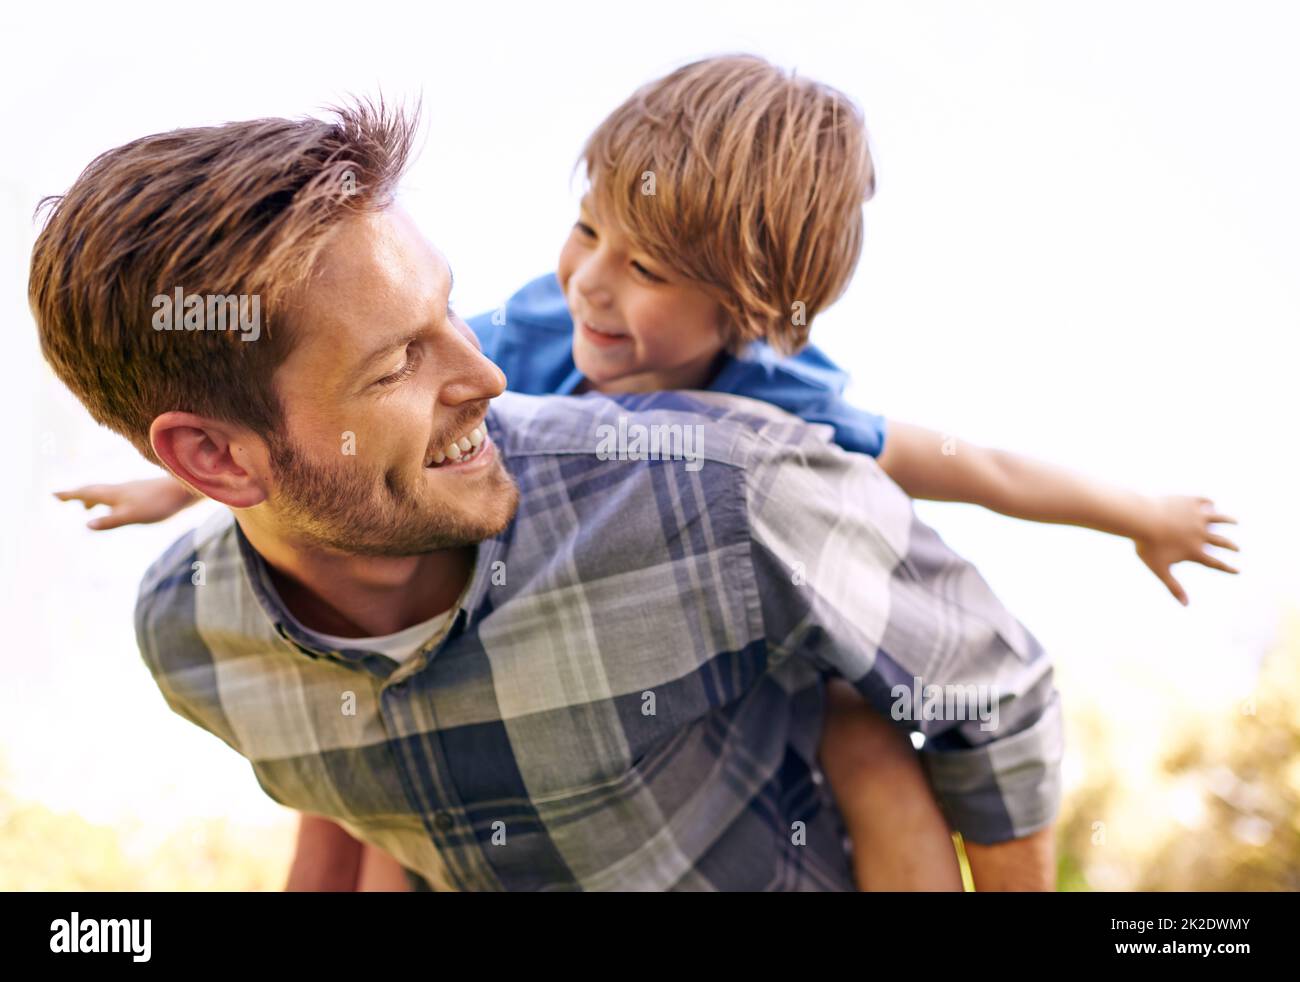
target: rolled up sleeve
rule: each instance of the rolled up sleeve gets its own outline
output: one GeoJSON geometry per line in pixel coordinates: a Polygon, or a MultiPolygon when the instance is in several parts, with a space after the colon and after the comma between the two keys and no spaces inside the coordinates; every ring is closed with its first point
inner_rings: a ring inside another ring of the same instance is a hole
{"type": "Polygon", "coordinates": [[[1032,634],[1003,607],[974,566],[954,552],[914,514],[910,500],[870,457],[840,451],[819,427],[782,433],[788,452],[769,444],[750,472],[749,502],[753,557],[765,632],[774,654],[803,656],[850,681],[874,708],[903,729],[924,734],[921,757],[936,797],[952,827],[972,842],[990,844],[1022,837],[1052,824],[1059,810],[1064,746],[1061,706],[1049,658],[1032,634]]]}

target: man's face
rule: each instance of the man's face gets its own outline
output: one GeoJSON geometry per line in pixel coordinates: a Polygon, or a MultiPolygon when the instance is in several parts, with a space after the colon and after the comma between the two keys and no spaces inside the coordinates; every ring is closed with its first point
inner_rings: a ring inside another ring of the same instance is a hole
{"type": "Polygon", "coordinates": [[[266,502],[287,535],[314,545],[353,554],[402,556],[475,543],[501,531],[515,515],[518,493],[483,425],[489,401],[505,389],[505,375],[481,353],[470,328],[450,309],[451,271],[444,257],[426,240],[403,210],[394,207],[347,221],[330,236],[294,321],[294,347],[273,378],[285,415],[285,432],[267,440],[275,478],[266,502]]]}

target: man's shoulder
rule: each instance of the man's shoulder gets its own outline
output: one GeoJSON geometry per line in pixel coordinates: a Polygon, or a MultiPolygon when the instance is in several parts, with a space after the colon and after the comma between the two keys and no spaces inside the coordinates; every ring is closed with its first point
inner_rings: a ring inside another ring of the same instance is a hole
{"type": "Polygon", "coordinates": [[[688,584],[711,576],[722,624],[747,617],[756,609],[752,550],[782,503],[825,493],[826,476],[850,456],[831,443],[829,427],[814,427],[769,405],[741,397],[711,392],[675,391],[640,395],[524,396],[508,393],[493,401],[487,425],[520,492],[519,512],[498,548],[509,551],[510,590],[571,590],[584,597],[612,582],[655,596],[672,611],[695,603],[693,587],[684,595],[660,579],[672,569],[671,583],[688,584]],[[810,485],[807,475],[822,475],[810,485]]]}
{"type": "Polygon", "coordinates": [[[208,731],[238,751],[241,743],[227,716],[217,682],[219,654],[243,628],[236,621],[246,615],[249,605],[239,593],[243,575],[234,517],[223,508],[199,526],[181,536],[149,567],[141,581],[134,614],[138,651],[170,708],[183,718],[208,731]],[[215,649],[209,642],[215,637],[222,639],[215,649]]]}
{"type": "Polygon", "coordinates": [[[227,577],[214,575],[219,571],[226,571],[239,560],[234,518],[229,510],[222,508],[197,527],[177,538],[148,568],[141,579],[135,607],[135,628],[141,653],[151,670],[157,673],[165,668],[158,660],[163,654],[176,651],[181,638],[197,631],[197,590],[212,585],[218,590],[227,577]]]}
{"type": "Polygon", "coordinates": [[[744,396],[713,391],[676,390],[637,394],[609,395],[591,392],[578,396],[530,396],[508,391],[493,401],[489,419],[506,458],[587,454],[604,460],[685,460],[689,463],[710,464],[747,471],[815,452],[834,452],[831,427],[807,422],[773,405],[744,396]]]}
{"type": "Polygon", "coordinates": [[[138,598],[142,600],[183,587],[187,589],[203,583],[205,566],[226,556],[237,558],[238,554],[234,517],[228,509],[221,507],[196,527],[182,534],[153,561],[142,576],[138,598]]]}
{"type": "Polygon", "coordinates": [[[526,461],[571,458],[570,464],[518,469],[526,474],[520,490],[535,492],[550,508],[598,486],[606,503],[616,499],[627,507],[601,509],[593,521],[607,523],[634,509],[640,497],[656,502],[661,520],[669,527],[689,520],[678,512],[679,502],[692,495],[706,501],[711,523],[729,526],[729,534],[807,553],[826,549],[833,534],[841,542],[868,542],[890,568],[906,555],[914,518],[909,498],[871,456],[847,451],[835,443],[832,426],[807,421],[771,404],[730,393],[676,390],[634,395],[524,396],[508,393],[493,402],[505,458],[526,461]],[[626,461],[685,461],[652,468],[605,463],[626,461]]]}

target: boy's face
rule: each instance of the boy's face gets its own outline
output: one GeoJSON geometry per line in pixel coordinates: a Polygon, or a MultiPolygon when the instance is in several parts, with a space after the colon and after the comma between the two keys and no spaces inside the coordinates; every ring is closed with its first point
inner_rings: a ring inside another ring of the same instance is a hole
{"type": "Polygon", "coordinates": [[[269,441],[269,460],[274,474],[268,502],[283,530],[296,538],[354,554],[409,555],[476,542],[501,530],[513,516],[518,494],[483,426],[489,401],[503,391],[506,381],[498,368],[481,354],[475,336],[450,306],[451,271],[444,257],[425,239],[411,219],[397,207],[347,221],[335,233],[323,251],[298,319],[296,345],[276,373],[275,384],[286,415],[286,433],[269,441]],[[469,437],[469,452],[450,445],[469,437]]]}
{"type": "Polygon", "coordinates": [[[573,355],[577,367],[593,387],[606,392],[639,392],[678,388],[703,388],[711,379],[718,356],[724,348],[722,307],[710,294],[647,257],[614,225],[600,222],[589,195],[583,199],[579,217],[561,251],[557,272],[574,324],[573,355]]]}

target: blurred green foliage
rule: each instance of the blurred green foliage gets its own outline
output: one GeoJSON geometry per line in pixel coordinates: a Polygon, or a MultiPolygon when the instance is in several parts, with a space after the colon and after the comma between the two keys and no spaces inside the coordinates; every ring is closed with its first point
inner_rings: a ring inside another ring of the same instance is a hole
{"type": "Polygon", "coordinates": [[[1223,703],[1218,713],[1188,715],[1167,737],[1167,749],[1151,773],[1141,782],[1120,779],[1119,757],[1123,754],[1123,720],[1111,721],[1095,708],[1074,721],[1085,738],[1080,752],[1090,757],[1087,779],[1067,797],[1059,829],[1059,888],[1158,891],[1300,891],[1300,617],[1289,616],[1277,644],[1265,657],[1253,694],[1223,703]]]}

